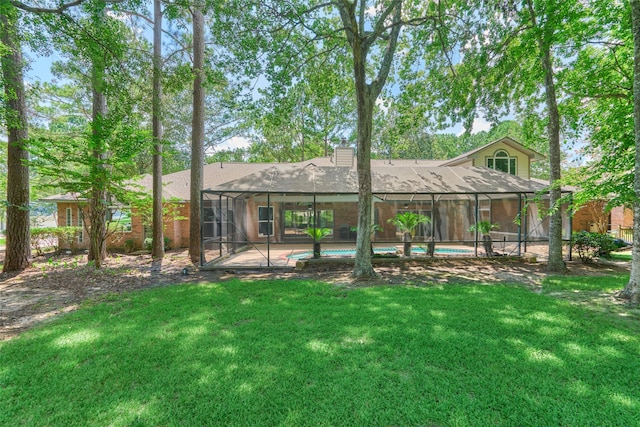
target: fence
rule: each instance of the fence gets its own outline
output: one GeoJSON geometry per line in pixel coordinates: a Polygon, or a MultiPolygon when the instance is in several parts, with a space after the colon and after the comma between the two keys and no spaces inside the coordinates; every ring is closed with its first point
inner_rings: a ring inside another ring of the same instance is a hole
{"type": "Polygon", "coordinates": [[[618,238],[623,240],[626,242],[632,243],[633,241],[633,228],[631,227],[626,227],[618,226],[618,230],[612,230],[614,235],[618,238]]]}

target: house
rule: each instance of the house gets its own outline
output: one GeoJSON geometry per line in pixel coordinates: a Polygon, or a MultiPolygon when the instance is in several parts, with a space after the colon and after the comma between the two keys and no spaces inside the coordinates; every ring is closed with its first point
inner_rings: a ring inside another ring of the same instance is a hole
{"type": "MultiPolygon", "coordinates": [[[[510,138],[505,137],[449,160],[415,160],[375,159],[371,161],[373,202],[372,216],[379,229],[374,236],[375,244],[392,247],[404,237],[387,221],[398,213],[410,211],[424,215],[431,221],[418,228],[414,237],[416,242],[425,242],[432,239],[441,243],[463,245],[477,249],[478,236],[468,228],[480,220],[499,224],[492,234],[495,240],[513,246],[518,253],[528,242],[548,240],[548,220],[538,220],[538,209],[548,203],[539,193],[544,193],[545,184],[530,178],[531,163],[545,158],[510,138]]],[[[333,155],[295,163],[218,163],[205,165],[202,198],[202,221],[203,263],[253,248],[266,251],[267,266],[272,264],[270,251],[278,245],[283,247],[308,243],[310,239],[305,232],[308,228],[319,227],[330,229],[330,234],[322,241],[328,244],[354,244],[357,233],[358,191],[355,150],[344,143],[335,148],[333,155]]],[[[164,231],[172,247],[188,247],[189,222],[190,170],[164,175],[164,199],[173,199],[175,214],[166,218],[164,231]]],[[[117,239],[112,239],[110,246],[122,246],[127,239],[139,248],[150,234],[141,217],[132,211],[126,228],[117,239]]],[[[58,195],[44,199],[58,204],[59,225],[77,225],[82,215],[78,200],[69,195],[58,195]]],[[[151,191],[151,175],[141,178],[140,184],[151,191]]],[[[123,213],[114,208],[114,217],[122,219],[123,213]]],[[[570,230],[570,219],[565,219],[565,229],[570,230]]],[[[78,245],[86,245],[86,241],[79,240],[78,245]]]]}
{"type": "MultiPolygon", "coordinates": [[[[499,226],[491,234],[506,253],[519,254],[527,248],[527,243],[548,241],[549,228],[548,219],[540,219],[539,210],[549,206],[545,183],[530,178],[531,162],[544,159],[542,155],[526,148],[511,138],[503,138],[450,160],[371,160],[373,206],[371,215],[378,228],[373,235],[375,249],[395,249],[404,237],[388,220],[398,214],[409,211],[425,215],[430,221],[418,227],[413,238],[415,244],[425,246],[434,240],[443,250],[477,253],[479,235],[468,229],[478,221],[488,221],[499,226]]],[[[312,241],[304,230],[316,227],[329,229],[329,235],[323,239],[323,248],[354,247],[357,233],[358,183],[354,148],[343,145],[336,148],[332,157],[291,164],[275,164],[233,180],[219,183],[202,191],[203,220],[202,239],[203,264],[231,257],[238,260],[237,253],[249,249],[262,253],[261,265],[277,265],[283,258],[283,251],[294,251],[312,241]]],[[[565,238],[569,238],[570,218],[564,217],[565,238]]]]}

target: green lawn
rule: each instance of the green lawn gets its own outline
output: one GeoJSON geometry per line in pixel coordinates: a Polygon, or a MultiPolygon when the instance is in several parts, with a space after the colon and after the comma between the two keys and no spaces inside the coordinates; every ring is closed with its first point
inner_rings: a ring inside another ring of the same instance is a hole
{"type": "Polygon", "coordinates": [[[625,283],[629,282],[629,274],[615,274],[617,275],[597,276],[592,277],[586,276],[562,276],[550,277],[545,280],[543,289],[548,292],[561,291],[567,291],[571,292],[576,291],[599,292],[614,292],[623,288],[625,283]]]}
{"type": "Polygon", "coordinates": [[[0,237],[0,245],[4,245],[6,241],[6,239],[2,237],[0,237]]]}
{"type": "MultiPolygon", "coordinates": [[[[90,305],[0,346],[0,425],[195,425],[297,426],[301,425],[554,426],[637,425],[640,408],[640,322],[625,321],[516,286],[488,286],[377,287],[349,290],[319,283],[298,281],[243,282],[238,280],[219,284],[183,285],[112,297],[102,303],[90,305]]],[[[620,288],[626,278],[613,277],[620,288]]]]}
{"type": "Polygon", "coordinates": [[[631,252],[612,252],[609,254],[609,258],[615,260],[627,261],[631,261],[632,260],[632,256],[631,252]]]}

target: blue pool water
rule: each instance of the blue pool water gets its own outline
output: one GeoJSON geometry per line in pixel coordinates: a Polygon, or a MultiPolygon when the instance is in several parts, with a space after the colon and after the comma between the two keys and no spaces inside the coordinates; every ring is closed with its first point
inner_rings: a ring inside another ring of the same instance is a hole
{"type": "MultiPolygon", "coordinates": [[[[326,250],[321,250],[321,256],[326,257],[330,256],[339,257],[355,257],[356,249],[328,249],[326,250]]],[[[434,254],[468,254],[473,253],[473,250],[449,248],[437,248],[436,246],[434,254]]],[[[380,248],[374,248],[374,254],[394,254],[398,251],[396,247],[382,247],[380,248]]],[[[313,255],[311,251],[305,251],[307,252],[294,253],[287,256],[288,258],[298,260],[311,257],[313,255]]],[[[422,254],[426,253],[426,249],[419,247],[412,247],[412,254],[422,254]]]]}

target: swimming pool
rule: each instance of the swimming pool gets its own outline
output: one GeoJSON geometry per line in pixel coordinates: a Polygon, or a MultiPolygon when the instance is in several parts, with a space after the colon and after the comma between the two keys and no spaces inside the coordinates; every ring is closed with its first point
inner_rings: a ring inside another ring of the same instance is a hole
{"type": "MultiPolygon", "coordinates": [[[[321,257],[355,257],[356,249],[328,249],[326,250],[321,250],[321,257]]],[[[474,250],[450,248],[440,248],[436,247],[434,253],[443,255],[448,254],[472,254],[474,250]]],[[[313,253],[309,250],[304,252],[293,253],[286,256],[287,258],[297,260],[308,258],[312,257],[313,253]]],[[[393,254],[397,253],[397,247],[379,247],[374,249],[374,254],[393,254]]],[[[412,247],[411,253],[416,254],[426,254],[426,249],[421,247],[412,247]]]]}

